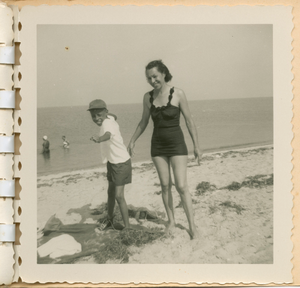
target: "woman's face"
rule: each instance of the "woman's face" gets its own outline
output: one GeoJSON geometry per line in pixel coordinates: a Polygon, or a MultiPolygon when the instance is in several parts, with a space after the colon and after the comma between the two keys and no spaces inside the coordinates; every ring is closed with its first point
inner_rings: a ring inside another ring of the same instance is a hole
{"type": "Polygon", "coordinates": [[[146,75],[148,83],[155,89],[160,89],[165,82],[165,74],[158,71],[156,67],[146,70],[146,75]]]}

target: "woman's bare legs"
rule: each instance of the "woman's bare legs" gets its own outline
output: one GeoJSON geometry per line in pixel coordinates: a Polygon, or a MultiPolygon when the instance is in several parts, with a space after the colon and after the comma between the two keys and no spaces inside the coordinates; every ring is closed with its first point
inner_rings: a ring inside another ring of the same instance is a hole
{"type": "Polygon", "coordinates": [[[180,195],[184,210],[188,220],[191,237],[194,239],[199,237],[199,233],[194,222],[194,218],[192,204],[192,200],[189,191],[187,181],[187,156],[172,156],[174,157],[170,157],[170,162],[173,170],[175,181],[175,185],[177,190],[180,195]]]}
{"type": "Polygon", "coordinates": [[[155,165],[160,181],[162,192],[162,197],[163,201],[166,211],[169,223],[166,229],[166,233],[168,233],[175,229],[174,209],[173,206],[173,199],[171,191],[172,185],[171,175],[170,170],[170,168],[169,157],[158,156],[156,157],[152,157],[152,159],[155,165]]]}

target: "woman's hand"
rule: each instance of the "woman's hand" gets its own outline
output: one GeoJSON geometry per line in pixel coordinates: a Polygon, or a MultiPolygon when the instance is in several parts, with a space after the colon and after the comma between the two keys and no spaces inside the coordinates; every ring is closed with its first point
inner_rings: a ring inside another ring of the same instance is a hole
{"type": "Polygon", "coordinates": [[[194,154],[196,163],[200,166],[201,159],[203,154],[203,152],[197,148],[194,149],[194,154]]]}
{"type": "Polygon", "coordinates": [[[130,142],[127,148],[127,150],[130,156],[133,157],[134,155],[134,150],[135,144],[131,142],[130,142]]]}

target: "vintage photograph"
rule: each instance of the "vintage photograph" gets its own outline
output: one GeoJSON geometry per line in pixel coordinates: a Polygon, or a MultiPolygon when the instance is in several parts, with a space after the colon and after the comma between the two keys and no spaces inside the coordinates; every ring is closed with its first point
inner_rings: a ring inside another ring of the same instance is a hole
{"type": "Polygon", "coordinates": [[[195,25],[37,25],[37,264],[273,264],[273,177],[273,118],[273,24],[195,25]]]}

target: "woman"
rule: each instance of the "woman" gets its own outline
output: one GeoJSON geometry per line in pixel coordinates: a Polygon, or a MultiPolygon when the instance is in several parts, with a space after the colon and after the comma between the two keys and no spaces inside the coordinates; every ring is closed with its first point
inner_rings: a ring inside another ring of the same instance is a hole
{"type": "Polygon", "coordinates": [[[186,124],[194,145],[194,152],[195,158],[199,165],[202,154],[199,148],[196,128],[191,116],[186,97],[183,91],[177,88],[172,87],[167,83],[173,78],[167,67],[160,60],[150,62],[146,67],[146,76],[148,82],[154,89],[144,95],[143,106],[143,113],[142,118],[137,127],[135,132],[130,141],[128,148],[130,155],[133,156],[135,143],[139,136],[143,133],[149,122],[150,114],[154,124],[154,129],[151,144],[151,155],[159,176],[162,192],[163,201],[168,217],[168,225],[165,231],[168,233],[175,229],[175,224],[173,202],[171,191],[172,186],[171,173],[171,166],[174,174],[175,186],[180,195],[184,210],[188,219],[191,238],[193,239],[199,236],[194,220],[191,197],[189,193],[187,181],[187,158],[188,152],[181,129],[179,125],[180,113],[184,116],[186,124]]]}

